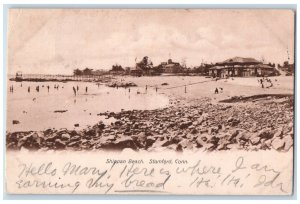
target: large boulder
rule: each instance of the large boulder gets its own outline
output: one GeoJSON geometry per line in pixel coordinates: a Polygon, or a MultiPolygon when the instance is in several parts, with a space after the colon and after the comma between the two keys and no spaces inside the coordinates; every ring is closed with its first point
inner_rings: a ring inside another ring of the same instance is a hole
{"type": "Polygon", "coordinates": [[[271,144],[274,149],[277,150],[282,150],[284,148],[285,142],[284,140],[279,138],[275,138],[272,142],[271,144]]]}
{"type": "Polygon", "coordinates": [[[59,149],[57,150],[64,149],[66,146],[66,142],[61,140],[62,139],[56,139],[54,145],[55,149],[59,149]]]}
{"type": "Polygon", "coordinates": [[[258,135],[260,138],[270,139],[273,138],[274,134],[269,128],[265,129],[264,129],[259,132],[258,135]]]}
{"type": "Polygon", "coordinates": [[[124,136],[120,138],[118,138],[114,141],[107,143],[101,144],[101,148],[105,149],[114,150],[122,150],[126,148],[130,148],[134,150],[137,150],[138,148],[132,138],[128,136],[124,136]]]}
{"type": "Polygon", "coordinates": [[[43,137],[37,132],[32,132],[22,138],[18,141],[18,149],[21,149],[23,147],[27,149],[34,150],[36,150],[42,147],[42,144],[44,141],[43,137]]]}
{"type": "Polygon", "coordinates": [[[261,139],[260,137],[255,134],[256,135],[254,135],[249,139],[252,145],[256,145],[259,144],[259,143],[261,139]]]}
{"type": "Polygon", "coordinates": [[[288,136],[283,137],[284,143],[285,141],[284,151],[288,151],[293,145],[293,139],[290,135],[286,135],[288,136]]]}

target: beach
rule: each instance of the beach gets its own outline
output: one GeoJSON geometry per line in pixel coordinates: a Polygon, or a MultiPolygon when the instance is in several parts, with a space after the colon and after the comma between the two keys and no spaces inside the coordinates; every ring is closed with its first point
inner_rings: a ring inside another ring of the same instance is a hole
{"type": "Polygon", "coordinates": [[[169,149],[177,151],[194,150],[214,151],[234,149],[255,150],[263,150],[274,149],[280,151],[289,151],[293,145],[293,77],[279,76],[270,78],[273,82],[273,87],[262,88],[257,78],[233,78],[217,80],[210,78],[195,76],[121,77],[117,77],[113,82],[120,85],[113,87],[106,86],[110,84],[99,84],[91,82],[78,82],[54,83],[22,82],[14,82],[14,93],[8,93],[7,122],[7,149],[58,150],[93,150],[98,149],[121,150],[128,148],[136,150],[158,151],[169,149]],[[122,84],[132,82],[137,87],[121,87],[122,84]],[[73,92],[72,87],[80,87],[77,94],[73,92]],[[37,92],[33,87],[45,85],[37,92]],[[33,88],[29,94],[27,89],[29,85],[33,88]],[[46,87],[50,84],[51,88],[48,92],[46,87]],[[59,88],[53,89],[54,85],[58,84],[59,88]],[[16,124],[11,121],[16,120],[20,122],[16,124]]]}

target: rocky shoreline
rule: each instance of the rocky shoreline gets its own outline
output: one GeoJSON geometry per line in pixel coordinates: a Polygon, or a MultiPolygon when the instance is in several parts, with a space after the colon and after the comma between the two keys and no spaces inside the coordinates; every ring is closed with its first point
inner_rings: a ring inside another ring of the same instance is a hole
{"type": "Polygon", "coordinates": [[[293,96],[268,96],[264,97],[258,97],[260,100],[248,98],[243,100],[239,97],[239,102],[225,103],[212,103],[209,98],[205,98],[193,101],[193,104],[186,105],[184,101],[174,100],[171,106],[166,108],[153,110],[138,110],[115,112],[107,112],[97,114],[103,115],[107,118],[115,118],[116,122],[106,125],[101,121],[93,126],[79,131],[63,129],[58,130],[52,129],[48,129],[44,131],[32,131],[7,133],[6,138],[7,149],[14,150],[19,150],[23,148],[31,150],[93,150],[97,149],[112,150],[121,150],[125,148],[129,148],[135,150],[159,151],[167,149],[178,151],[203,149],[205,151],[216,151],[237,149],[248,150],[252,151],[274,149],[280,151],[288,151],[293,145],[293,107],[294,101],[293,96]]]}

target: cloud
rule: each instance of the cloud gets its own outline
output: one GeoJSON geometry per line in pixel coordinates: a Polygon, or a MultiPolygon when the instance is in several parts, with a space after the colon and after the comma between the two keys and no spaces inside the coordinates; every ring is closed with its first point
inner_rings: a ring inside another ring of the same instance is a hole
{"type": "Polygon", "coordinates": [[[26,72],[64,73],[71,74],[73,69],[87,67],[108,69],[116,63],[126,66],[134,66],[136,56],[139,60],[144,56],[149,56],[155,65],[165,61],[171,56],[175,62],[186,58],[188,67],[198,65],[203,61],[212,62],[222,61],[228,58],[236,56],[253,57],[259,59],[263,56],[268,60],[277,63],[282,62],[286,55],[286,47],[289,47],[292,56],[294,31],[293,22],[293,13],[276,10],[238,10],[173,10],[59,10],[35,10],[16,10],[10,13],[8,50],[9,54],[8,60],[9,72],[14,73],[18,68],[26,72]]]}

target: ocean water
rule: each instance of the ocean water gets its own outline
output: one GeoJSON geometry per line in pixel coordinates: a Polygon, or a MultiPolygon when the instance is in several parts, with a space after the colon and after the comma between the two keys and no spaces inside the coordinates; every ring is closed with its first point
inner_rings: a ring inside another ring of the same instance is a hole
{"type": "Polygon", "coordinates": [[[150,87],[146,90],[145,87],[131,87],[129,93],[129,88],[111,88],[104,85],[97,85],[96,83],[80,82],[19,82],[9,81],[7,87],[7,116],[6,127],[9,132],[34,130],[37,131],[52,128],[82,129],[88,126],[92,126],[101,120],[107,124],[114,121],[114,119],[105,119],[105,116],[98,116],[97,114],[102,112],[109,111],[118,112],[122,110],[148,110],[167,107],[170,101],[167,96],[157,93],[154,88],[150,87]],[[77,88],[78,85],[79,89],[75,97],[73,87],[77,88]],[[18,120],[20,124],[13,124],[13,120],[18,120]],[[13,86],[13,92],[9,91],[11,86],[13,86]],[[39,85],[39,92],[35,89],[39,85]],[[79,127],[75,127],[74,124],[79,124],[79,127]],[[58,90],[53,87],[58,85],[58,90]],[[54,112],[57,111],[66,111],[67,112],[54,112]],[[50,87],[48,92],[47,86],[50,87]],[[30,86],[30,91],[27,90],[30,86]],[[86,86],[88,89],[86,93],[86,86]]]}

